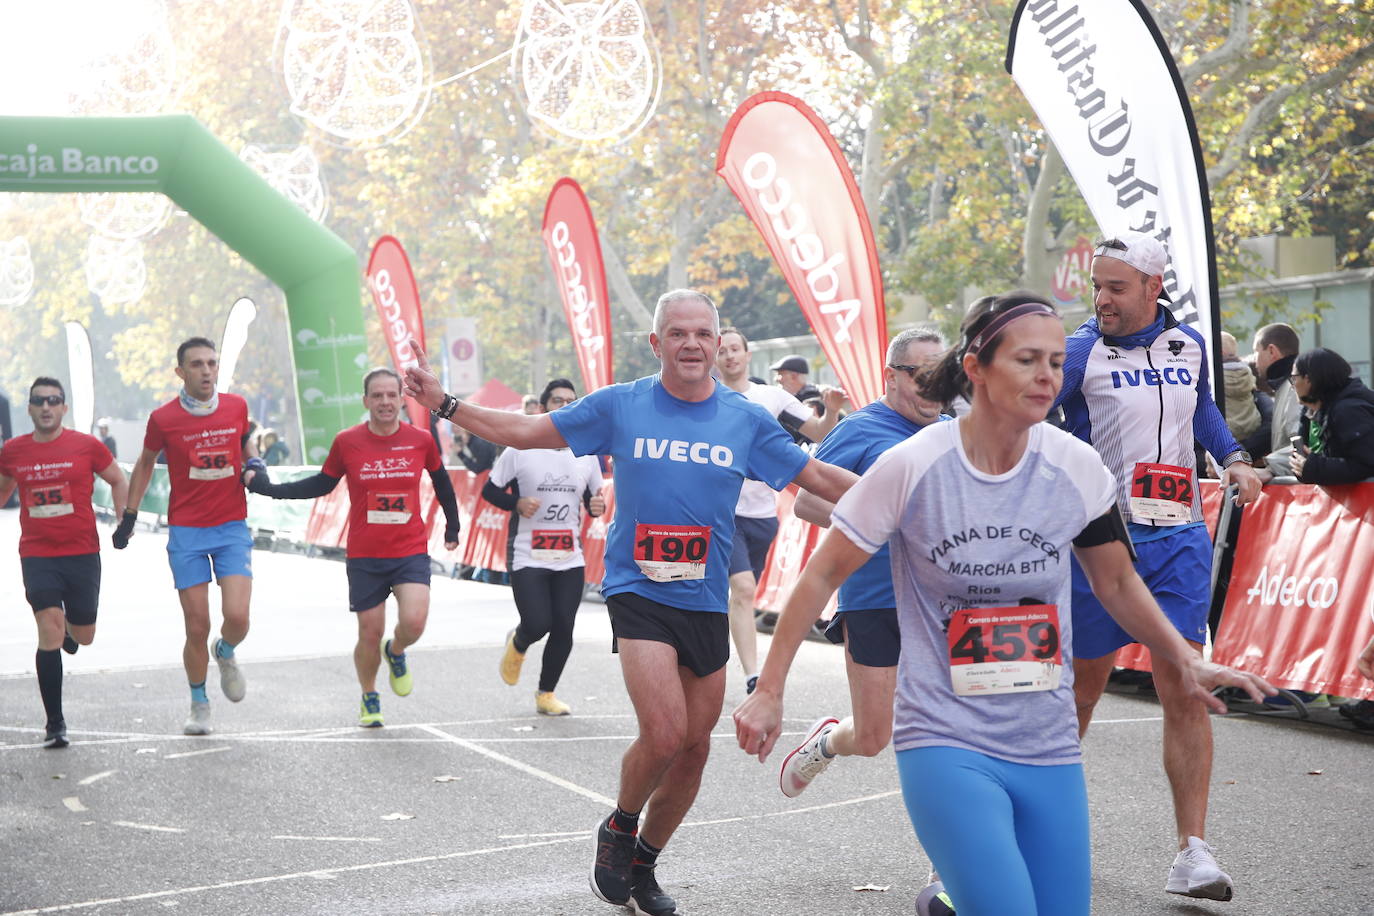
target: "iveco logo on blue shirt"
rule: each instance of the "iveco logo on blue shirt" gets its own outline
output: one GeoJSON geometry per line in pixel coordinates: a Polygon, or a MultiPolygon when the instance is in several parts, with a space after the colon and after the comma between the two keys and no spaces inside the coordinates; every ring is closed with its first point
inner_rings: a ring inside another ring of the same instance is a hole
{"type": "Polygon", "coordinates": [[[1112,371],[1111,375],[1114,388],[1128,387],[1174,385],[1191,385],[1193,380],[1190,372],[1184,368],[1167,368],[1162,371],[1151,369],[1128,371],[1112,371]]]}
{"type": "Polygon", "coordinates": [[[671,440],[636,437],[633,454],[634,458],[667,459],[672,461],[705,464],[709,463],[724,467],[730,467],[733,463],[733,453],[728,447],[701,442],[689,443],[682,440],[671,440]]]}

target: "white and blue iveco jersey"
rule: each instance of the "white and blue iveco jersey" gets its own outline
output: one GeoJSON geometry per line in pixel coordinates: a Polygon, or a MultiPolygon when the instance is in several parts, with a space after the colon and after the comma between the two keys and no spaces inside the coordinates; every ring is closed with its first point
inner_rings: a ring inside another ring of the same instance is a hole
{"type": "Polygon", "coordinates": [[[1138,462],[1151,462],[1195,469],[1194,439],[1220,462],[1240,449],[1211,395],[1209,365],[1204,339],[1196,329],[1179,323],[1162,304],[1156,322],[1136,334],[1118,338],[1103,336],[1094,316],[1067,339],[1063,386],[1056,404],[1064,409],[1067,430],[1093,446],[1117,481],[1117,504],[1131,525],[1132,538],[1139,542],[1155,539],[1203,522],[1198,488],[1193,488],[1191,524],[1162,526],[1149,519],[1131,519],[1128,501],[1133,473],[1138,462]]]}

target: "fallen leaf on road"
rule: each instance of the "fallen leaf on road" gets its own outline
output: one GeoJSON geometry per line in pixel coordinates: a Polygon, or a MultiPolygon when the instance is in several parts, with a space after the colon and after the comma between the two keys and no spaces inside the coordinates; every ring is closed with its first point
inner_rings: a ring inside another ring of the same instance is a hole
{"type": "Polygon", "coordinates": [[[139,748],[136,750],[136,754],[156,754],[158,749],[149,747],[147,748],[139,748]]]}
{"type": "Polygon", "coordinates": [[[1322,775],[1324,771],[1320,769],[1313,770],[1309,770],[1307,775],[1312,775],[1317,776],[1322,775]]]}
{"type": "Polygon", "coordinates": [[[398,820],[402,820],[413,819],[417,816],[410,814],[395,812],[395,813],[384,815],[380,819],[389,821],[398,820]]]}
{"type": "Polygon", "coordinates": [[[869,885],[857,886],[852,889],[857,892],[884,892],[890,889],[890,885],[878,886],[880,885],[867,884],[869,885]]]}
{"type": "Polygon", "coordinates": [[[461,777],[453,775],[441,775],[433,778],[433,782],[444,783],[458,781],[461,777]]]}
{"type": "Polygon", "coordinates": [[[530,731],[534,731],[534,726],[519,726],[511,728],[514,731],[521,732],[530,731]]]}

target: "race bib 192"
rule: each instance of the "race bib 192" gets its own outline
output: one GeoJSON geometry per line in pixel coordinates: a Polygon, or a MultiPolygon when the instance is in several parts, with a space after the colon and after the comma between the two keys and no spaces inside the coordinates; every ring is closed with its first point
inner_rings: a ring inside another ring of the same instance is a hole
{"type": "Polygon", "coordinates": [[[531,531],[530,552],[531,559],[540,562],[558,563],[573,557],[575,543],[573,533],[567,530],[536,529],[531,531]]]}
{"type": "Polygon", "coordinates": [[[237,469],[232,458],[232,449],[228,446],[204,446],[191,448],[188,477],[193,480],[216,480],[235,476],[237,469]]]}
{"type": "Polygon", "coordinates": [[[36,519],[45,519],[68,515],[75,511],[71,499],[70,485],[66,482],[48,484],[30,487],[27,492],[27,511],[30,517],[36,519]]]}
{"type": "Polygon", "coordinates": [[[1163,464],[1142,462],[1136,464],[1132,476],[1128,507],[1133,521],[1147,520],[1164,525],[1177,525],[1191,521],[1194,490],[1192,469],[1163,464]]]}
{"type": "Polygon", "coordinates": [[[1056,605],[1025,605],[1027,606],[963,609],[952,614],[948,629],[949,662],[953,689],[959,697],[1052,690],[1059,686],[1062,667],[1059,615],[1056,605]]]}
{"type": "Polygon", "coordinates": [[[634,559],[643,574],[652,581],[666,582],[704,578],[711,537],[711,526],[679,526],[648,524],[637,524],[635,530],[634,559]]]}
{"type": "Polygon", "coordinates": [[[390,492],[369,491],[367,495],[366,508],[366,520],[369,524],[398,525],[407,523],[412,518],[409,503],[409,494],[402,492],[390,492]]]}

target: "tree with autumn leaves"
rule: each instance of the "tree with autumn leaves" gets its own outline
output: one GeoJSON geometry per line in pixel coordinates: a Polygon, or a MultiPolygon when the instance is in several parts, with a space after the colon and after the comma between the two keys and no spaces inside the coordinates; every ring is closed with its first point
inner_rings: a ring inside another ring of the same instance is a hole
{"type": "MultiPolygon", "coordinates": [[[[180,64],[178,109],[195,115],[229,145],[311,143],[320,158],[332,205],[324,221],[359,254],[359,299],[339,308],[364,307],[371,360],[381,365],[388,356],[360,275],[372,242],[384,232],[398,236],[412,257],[434,343],[446,316],[476,317],[488,374],[518,389],[536,389],[549,375],[577,375],[569,335],[538,234],[545,199],[556,178],[571,175],[586,189],[600,230],[610,278],[617,378],[631,378],[651,367],[644,336],[655,296],[671,286],[696,285],[714,292],[727,319],[762,337],[803,332],[805,323],[755,231],[713,168],[721,131],[737,106],[755,92],[776,88],[800,96],[823,117],[850,159],[875,227],[889,298],[920,294],[945,321],[958,318],[970,288],[1043,287],[1063,250],[1096,229],[1052,146],[1003,66],[1012,0],[940,3],[929,0],[780,0],[772,5],[674,0],[647,7],[663,72],[656,113],[639,132],[618,142],[577,144],[539,125],[524,111],[508,56],[522,13],[519,4],[481,0],[463,4],[416,0],[435,79],[488,65],[433,91],[427,110],[409,134],[370,150],[335,146],[291,116],[274,55],[280,3],[246,0],[229,13],[217,4],[176,4],[170,9],[180,64]]],[[[1369,102],[1374,98],[1374,0],[1161,0],[1150,5],[1191,93],[1208,168],[1223,284],[1248,277],[1237,242],[1258,234],[1333,233],[1345,265],[1374,264],[1368,181],[1374,138],[1369,102]]],[[[61,320],[83,319],[93,330],[99,413],[139,418],[172,392],[171,352],[191,332],[219,336],[229,306],[239,295],[251,295],[261,307],[235,383],[277,425],[295,415],[283,299],[280,292],[183,214],[145,243],[150,286],[137,303],[107,306],[85,292],[81,264],[85,234],[70,201],[25,195],[0,204],[0,239],[25,233],[35,253],[39,285],[29,304],[0,310],[0,339],[19,343],[0,365],[0,387],[15,393],[37,374],[66,373],[61,320]]]]}

